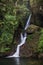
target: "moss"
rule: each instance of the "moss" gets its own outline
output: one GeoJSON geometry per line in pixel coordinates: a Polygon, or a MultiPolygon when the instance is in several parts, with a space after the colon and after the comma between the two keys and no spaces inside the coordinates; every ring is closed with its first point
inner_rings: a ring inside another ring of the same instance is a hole
{"type": "Polygon", "coordinates": [[[38,50],[39,52],[43,52],[43,27],[40,32],[40,36],[38,46],[38,50]]]}
{"type": "MultiPolygon", "coordinates": [[[[34,50],[34,53],[36,51],[36,52],[43,53],[43,28],[41,28],[39,29],[39,27],[36,26],[36,28],[34,27],[31,30],[33,29],[34,32],[32,32],[32,34],[28,34],[28,36],[27,36],[27,43],[29,46],[30,49],[32,48],[34,50]],[[36,29],[37,28],[37,29],[36,29]],[[35,30],[34,29],[35,29],[35,30]]],[[[29,30],[28,33],[30,32],[31,33],[31,31],[29,29],[31,28],[28,29],[29,30]]],[[[32,27],[32,26],[31,26],[32,27]]]]}
{"type": "MultiPolygon", "coordinates": [[[[38,45],[40,34],[40,30],[41,32],[40,28],[34,25],[34,27],[30,26],[32,27],[31,30],[34,29],[33,31],[35,32],[32,32],[32,34],[28,34],[27,39],[27,44],[29,47],[29,48],[33,53],[38,51],[38,45]],[[36,28],[37,28],[37,29],[36,30],[36,28]]],[[[29,31],[27,32],[29,33],[29,31]]],[[[29,29],[30,29],[30,28],[29,27],[29,29]]],[[[31,31],[30,30],[30,32],[31,32],[31,31]]]]}
{"type": "Polygon", "coordinates": [[[27,40],[27,41],[31,41],[33,38],[34,34],[30,34],[32,35],[28,35],[27,40]]]}
{"type": "MultiPolygon", "coordinates": [[[[17,3],[17,6],[16,5],[17,0],[14,1],[14,0],[12,0],[10,1],[10,0],[7,1],[6,0],[1,0],[0,4],[1,3],[0,10],[2,11],[0,12],[0,52],[6,52],[6,51],[9,51],[9,49],[12,49],[14,47],[15,50],[15,45],[17,45],[17,37],[19,37],[20,34],[18,34],[18,31],[20,33],[20,31],[22,31],[25,24],[26,20],[29,15],[30,12],[29,9],[27,9],[27,7],[25,5],[22,4],[22,5],[21,5],[17,3]],[[18,25],[21,24],[21,27],[18,25]],[[19,31],[19,28],[20,28],[20,31],[19,31]],[[14,43],[14,46],[13,46],[14,43]],[[22,27],[22,29],[21,28],[22,27]],[[17,31],[16,31],[17,30],[17,31]],[[13,47],[12,47],[13,46],[13,47]]],[[[19,2],[19,1],[18,2],[19,2]]]]}

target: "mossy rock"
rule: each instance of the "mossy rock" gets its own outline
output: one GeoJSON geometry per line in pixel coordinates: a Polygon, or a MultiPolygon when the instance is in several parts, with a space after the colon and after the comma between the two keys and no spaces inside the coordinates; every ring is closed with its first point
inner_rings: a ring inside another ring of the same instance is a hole
{"type": "Polygon", "coordinates": [[[27,33],[27,39],[24,45],[21,47],[20,52],[20,56],[23,57],[30,57],[34,55],[32,54],[36,55],[33,53],[36,53],[37,55],[38,49],[38,45],[40,34],[41,28],[35,25],[31,24],[29,28],[27,30],[28,35],[27,33]],[[32,33],[31,31],[32,29],[32,33]]]}
{"type": "Polygon", "coordinates": [[[40,27],[35,25],[31,24],[26,31],[28,33],[26,34],[31,34],[36,32],[40,30],[40,27]]]}

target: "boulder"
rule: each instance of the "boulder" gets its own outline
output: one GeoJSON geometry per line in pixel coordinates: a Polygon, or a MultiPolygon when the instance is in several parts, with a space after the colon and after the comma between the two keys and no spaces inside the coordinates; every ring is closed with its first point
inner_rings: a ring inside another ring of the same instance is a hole
{"type": "Polygon", "coordinates": [[[41,29],[40,28],[40,27],[35,25],[31,24],[26,31],[27,34],[31,34],[36,32],[41,29]]]}

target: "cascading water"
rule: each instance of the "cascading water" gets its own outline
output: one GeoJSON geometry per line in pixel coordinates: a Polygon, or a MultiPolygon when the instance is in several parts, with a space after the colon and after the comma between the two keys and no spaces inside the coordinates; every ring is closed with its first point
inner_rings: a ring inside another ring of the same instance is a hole
{"type": "MultiPolygon", "coordinates": [[[[20,57],[19,54],[20,47],[24,44],[25,44],[26,38],[27,38],[27,34],[25,32],[23,37],[23,34],[21,32],[21,40],[20,44],[18,44],[16,52],[11,56],[8,56],[8,58],[11,57],[20,57]]],[[[26,25],[24,29],[25,31],[29,26],[30,25],[31,13],[27,21],[26,25]]]]}
{"type": "Polygon", "coordinates": [[[31,13],[27,21],[25,28],[25,30],[29,27],[30,23],[31,15],[32,15],[31,13]]]}

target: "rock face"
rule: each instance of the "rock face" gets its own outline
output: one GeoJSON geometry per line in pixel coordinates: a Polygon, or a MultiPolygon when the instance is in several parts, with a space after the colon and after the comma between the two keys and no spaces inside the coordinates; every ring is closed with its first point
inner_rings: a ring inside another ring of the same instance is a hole
{"type": "Polygon", "coordinates": [[[30,0],[30,4],[32,13],[33,14],[32,17],[32,21],[31,19],[32,23],[33,23],[40,26],[43,26],[43,0],[30,0]]]}
{"type": "Polygon", "coordinates": [[[34,14],[41,13],[43,14],[43,0],[30,0],[30,4],[32,11],[34,14]]]}
{"type": "Polygon", "coordinates": [[[28,28],[27,33],[28,33],[27,38],[25,45],[22,46],[20,50],[20,55],[21,57],[30,57],[35,55],[35,56],[37,56],[37,53],[36,52],[37,52],[37,48],[38,48],[38,40],[39,40],[39,36],[40,36],[40,28],[38,26],[35,25],[30,25],[30,27],[28,28]],[[34,54],[35,52],[36,54],[34,54]],[[31,34],[30,33],[31,33],[31,34]],[[33,55],[34,54],[34,55],[33,55]]]}

